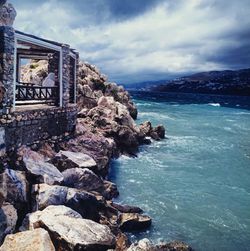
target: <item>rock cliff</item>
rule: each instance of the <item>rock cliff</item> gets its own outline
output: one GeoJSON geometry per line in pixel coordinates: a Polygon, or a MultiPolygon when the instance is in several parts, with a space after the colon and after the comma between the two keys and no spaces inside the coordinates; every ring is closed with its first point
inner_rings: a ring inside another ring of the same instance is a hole
{"type": "MultiPolygon", "coordinates": [[[[161,126],[153,127],[149,121],[141,125],[136,125],[137,110],[128,93],[121,86],[107,82],[107,78],[99,72],[95,66],[81,62],[80,67],[78,94],[78,118],[75,133],[69,138],[64,140],[54,139],[27,147],[22,145],[17,151],[9,153],[2,159],[0,175],[0,236],[1,250],[33,250],[33,246],[37,251],[48,250],[87,250],[91,251],[106,250],[192,250],[188,246],[178,243],[166,244],[156,247],[147,240],[132,245],[124,232],[148,228],[151,224],[151,218],[143,213],[143,209],[133,206],[116,204],[111,200],[120,194],[115,184],[105,179],[109,170],[109,161],[123,154],[135,156],[140,144],[148,143],[152,140],[159,140],[165,138],[165,128],[161,126]]],[[[45,61],[33,61],[24,67],[23,80],[31,80],[38,84],[47,74],[45,61]]]]}

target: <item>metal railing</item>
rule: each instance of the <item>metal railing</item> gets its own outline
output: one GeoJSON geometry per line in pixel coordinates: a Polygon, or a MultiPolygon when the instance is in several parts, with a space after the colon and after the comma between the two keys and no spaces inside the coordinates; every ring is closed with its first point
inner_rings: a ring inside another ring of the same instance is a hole
{"type": "Polygon", "coordinates": [[[17,84],[16,85],[16,102],[21,101],[23,105],[24,104],[37,103],[35,104],[44,103],[54,105],[58,104],[59,98],[59,92],[58,87],[52,87],[38,86],[34,84],[28,83],[19,83],[17,84]]]}

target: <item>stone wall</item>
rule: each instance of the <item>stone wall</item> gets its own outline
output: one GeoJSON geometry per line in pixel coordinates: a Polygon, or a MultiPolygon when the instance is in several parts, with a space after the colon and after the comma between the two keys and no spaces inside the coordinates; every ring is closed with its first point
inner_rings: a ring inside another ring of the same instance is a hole
{"type": "Polygon", "coordinates": [[[55,75],[55,82],[58,87],[59,85],[59,81],[60,83],[59,78],[59,52],[55,52],[50,54],[49,53],[48,68],[48,73],[54,73],[55,75]]]}
{"type": "Polygon", "coordinates": [[[76,120],[77,114],[77,107],[74,103],[66,108],[54,107],[44,109],[30,110],[16,112],[12,114],[6,115],[2,115],[0,118],[0,155],[7,151],[13,150],[18,147],[22,145],[29,145],[43,141],[51,139],[56,139],[59,137],[69,136],[71,134],[75,131],[76,120]]]}
{"type": "Polygon", "coordinates": [[[63,91],[62,98],[62,105],[65,106],[69,103],[70,97],[69,90],[70,72],[70,49],[69,45],[63,45],[62,48],[62,87],[63,91]]]}
{"type": "Polygon", "coordinates": [[[6,26],[0,26],[0,114],[8,114],[13,104],[13,84],[14,64],[14,39],[15,35],[14,30],[12,27],[6,26]]]}
{"type": "MultiPolygon", "coordinates": [[[[13,23],[16,16],[16,12],[13,6],[8,3],[2,3],[0,6],[0,87],[0,156],[6,152],[23,145],[30,145],[40,141],[48,140],[69,135],[74,132],[76,123],[77,113],[77,104],[69,104],[70,61],[70,46],[68,45],[61,44],[62,52],[62,75],[61,77],[59,71],[60,57],[58,51],[49,55],[49,61],[48,72],[55,72],[55,81],[58,87],[59,85],[59,78],[62,77],[62,105],[64,107],[50,107],[48,106],[42,109],[37,109],[33,107],[26,108],[25,106],[17,107],[17,111],[13,111],[14,80],[15,54],[15,31],[12,26],[13,23]]],[[[78,61],[78,53],[77,55],[77,63],[78,61]]]]}

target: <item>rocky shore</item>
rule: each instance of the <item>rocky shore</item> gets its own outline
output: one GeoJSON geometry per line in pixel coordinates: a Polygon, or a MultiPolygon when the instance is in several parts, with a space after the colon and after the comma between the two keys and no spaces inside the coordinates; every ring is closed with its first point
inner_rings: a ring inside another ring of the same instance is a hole
{"type": "MultiPolygon", "coordinates": [[[[95,66],[85,63],[80,63],[78,95],[78,117],[75,133],[71,136],[65,135],[64,139],[55,138],[28,146],[22,146],[12,152],[8,152],[1,160],[0,173],[0,251],[23,250],[27,251],[80,250],[114,250],[118,251],[127,250],[131,251],[192,250],[189,246],[181,242],[176,242],[154,245],[147,239],[131,244],[125,232],[138,231],[150,227],[152,219],[143,213],[143,209],[133,206],[114,203],[112,199],[118,196],[119,192],[116,185],[106,179],[109,172],[109,164],[112,158],[117,158],[123,154],[135,157],[141,144],[149,144],[153,140],[162,140],[165,136],[165,128],[161,125],[153,127],[149,121],[136,126],[137,110],[128,93],[123,87],[107,82],[106,76],[102,75],[95,66]]],[[[32,62],[26,66],[26,75],[22,78],[28,78],[35,73],[38,83],[46,74],[46,67],[42,67],[45,62],[32,62]]]]}

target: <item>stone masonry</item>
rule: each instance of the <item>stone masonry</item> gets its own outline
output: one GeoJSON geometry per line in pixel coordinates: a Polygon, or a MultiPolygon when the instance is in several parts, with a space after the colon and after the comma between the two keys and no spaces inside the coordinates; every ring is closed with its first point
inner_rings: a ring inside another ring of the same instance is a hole
{"type": "MultiPolygon", "coordinates": [[[[4,155],[6,151],[10,151],[22,145],[31,145],[43,141],[70,136],[75,130],[77,115],[77,105],[71,102],[69,88],[72,81],[72,77],[70,73],[70,53],[72,52],[69,45],[60,44],[62,49],[62,107],[43,106],[26,109],[24,104],[21,109],[14,111],[13,106],[14,94],[15,96],[14,87],[15,57],[15,31],[12,26],[16,16],[16,12],[13,6],[5,1],[0,1],[0,156],[4,155]]],[[[55,51],[49,55],[49,63],[48,72],[55,72],[55,84],[59,87],[60,70],[59,65],[60,60],[59,53],[55,51]]],[[[75,53],[77,58],[77,69],[78,71],[78,61],[79,55],[75,53]]],[[[78,76],[77,71],[76,76],[78,76]]]]}
{"type": "Polygon", "coordinates": [[[0,42],[1,40],[0,47],[0,97],[1,107],[0,113],[9,113],[13,103],[13,85],[14,63],[14,30],[12,27],[6,26],[0,26],[0,42]]]}

